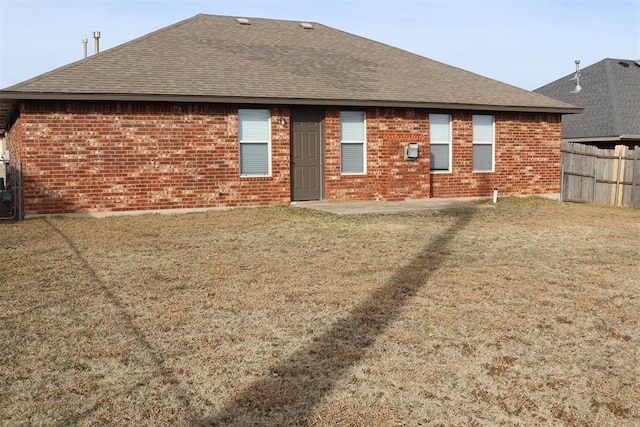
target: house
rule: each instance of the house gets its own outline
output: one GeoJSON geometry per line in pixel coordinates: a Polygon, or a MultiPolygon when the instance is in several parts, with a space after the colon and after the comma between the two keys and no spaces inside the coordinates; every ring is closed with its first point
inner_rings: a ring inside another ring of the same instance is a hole
{"type": "Polygon", "coordinates": [[[24,215],[28,216],[174,209],[189,210],[236,206],[287,204],[307,200],[398,200],[437,197],[488,196],[496,186],[502,194],[558,194],[560,177],[561,115],[581,111],[575,106],[468,72],[412,53],[316,23],[206,15],[200,14],[129,42],[7,88],[0,91],[0,122],[11,157],[22,162],[24,215]]]}
{"type": "Polygon", "coordinates": [[[640,61],[606,58],[579,71],[579,80],[575,80],[575,73],[561,78],[536,90],[534,92],[585,108],[581,114],[564,116],[562,120],[562,140],[590,145],[609,150],[617,145],[632,147],[640,144],[640,61]],[[576,82],[580,84],[580,90],[576,92],[576,82]]]}

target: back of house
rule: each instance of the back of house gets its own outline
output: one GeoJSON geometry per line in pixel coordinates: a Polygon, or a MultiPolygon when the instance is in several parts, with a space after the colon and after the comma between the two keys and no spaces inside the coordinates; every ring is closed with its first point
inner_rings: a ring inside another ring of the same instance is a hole
{"type": "Polygon", "coordinates": [[[316,23],[206,15],[199,15],[0,91],[0,124],[8,154],[22,165],[22,205],[26,216],[169,210],[197,210],[224,207],[285,204],[306,200],[398,200],[437,197],[489,196],[497,186],[502,194],[558,194],[560,178],[561,115],[581,111],[578,107],[468,72],[409,52],[316,23]]]}

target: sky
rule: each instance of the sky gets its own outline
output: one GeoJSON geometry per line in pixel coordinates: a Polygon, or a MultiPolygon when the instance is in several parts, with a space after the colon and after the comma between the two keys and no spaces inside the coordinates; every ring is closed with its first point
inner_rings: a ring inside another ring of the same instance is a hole
{"type": "Polygon", "coordinates": [[[640,56],[640,0],[282,0],[0,0],[0,88],[4,88],[81,59],[84,55],[83,38],[89,38],[88,51],[93,54],[93,31],[101,31],[100,50],[103,51],[200,13],[241,17],[271,18],[319,23],[403,49],[460,68],[525,89],[532,90],[575,72],[575,60],[579,59],[583,68],[606,58],[638,60],[640,56]]]}

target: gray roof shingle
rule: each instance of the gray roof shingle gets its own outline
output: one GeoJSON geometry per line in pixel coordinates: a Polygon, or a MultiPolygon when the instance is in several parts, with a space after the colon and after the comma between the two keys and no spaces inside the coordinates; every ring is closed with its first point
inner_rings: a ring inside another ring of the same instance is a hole
{"type": "MultiPolygon", "coordinates": [[[[305,29],[299,22],[269,19],[249,18],[250,25],[242,25],[233,17],[200,14],[113,48],[7,88],[0,90],[0,101],[5,106],[18,99],[178,100],[189,101],[274,103],[278,102],[314,104],[404,106],[574,113],[580,110],[574,106],[506,84],[393,47],[312,22],[312,29],[305,29]]],[[[5,107],[0,113],[0,127],[6,120],[5,107]]]]}
{"type": "Polygon", "coordinates": [[[640,140],[640,61],[626,60],[608,58],[580,70],[580,85],[583,89],[577,93],[571,93],[575,86],[575,81],[571,80],[573,73],[535,90],[535,92],[551,97],[558,100],[580,106],[584,108],[582,114],[563,116],[563,139],[585,139],[633,137],[640,140]]]}

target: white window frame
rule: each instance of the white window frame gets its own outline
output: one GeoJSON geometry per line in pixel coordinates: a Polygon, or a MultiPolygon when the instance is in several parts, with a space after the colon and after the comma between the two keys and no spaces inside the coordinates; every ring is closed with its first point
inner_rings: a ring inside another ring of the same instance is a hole
{"type": "Polygon", "coordinates": [[[494,115],[478,114],[472,115],[473,137],[473,149],[477,146],[491,146],[491,170],[480,170],[476,169],[475,163],[473,161],[473,150],[472,154],[473,173],[490,173],[495,171],[495,119],[494,115]],[[491,120],[491,141],[487,141],[477,140],[477,137],[475,129],[476,127],[476,118],[485,118],[490,116],[491,120]]]}
{"type": "Polygon", "coordinates": [[[367,123],[365,111],[360,111],[346,110],[340,112],[340,171],[341,175],[365,175],[367,172],[367,149],[366,145],[367,137],[366,123],[367,123]],[[362,145],[362,153],[363,157],[362,162],[363,167],[361,172],[343,172],[343,167],[342,150],[343,144],[358,144],[362,145]],[[352,114],[355,113],[362,114],[363,122],[363,140],[344,140],[342,130],[342,120],[343,114],[352,114]]]}
{"type": "Polygon", "coordinates": [[[446,170],[442,169],[433,169],[431,164],[430,167],[430,173],[451,173],[452,167],[452,118],[451,114],[433,113],[429,115],[430,133],[430,146],[437,145],[441,146],[448,145],[448,166],[446,170]],[[448,133],[448,141],[433,141],[433,132],[431,131],[431,127],[434,120],[435,116],[446,116],[448,120],[448,124],[449,128],[448,133]]]}
{"type": "Polygon", "coordinates": [[[238,147],[238,168],[241,177],[268,177],[272,175],[272,157],[271,150],[272,152],[271,135],[271,114],[269,109],[238,109],[238,138],[239,142],[238,147]],[[242,173],[242,146],[248,144],[267,144],[267,174],[259,173],[261,174],[251,173],[242,173]],[[240,129],[242,117],[243,114],[249,114],[253,112],[266,112],[267,116],[268,133],[268,137],[266,141],[262,140],[243,140],[240,129]]]}

